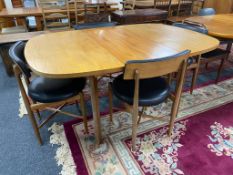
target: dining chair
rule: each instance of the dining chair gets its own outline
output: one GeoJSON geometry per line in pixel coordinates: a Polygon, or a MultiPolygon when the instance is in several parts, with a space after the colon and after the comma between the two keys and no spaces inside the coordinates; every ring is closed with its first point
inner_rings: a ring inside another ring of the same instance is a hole
{"type": "Polygon", "coordinates": [[[204,9],[200,9],[198,13],[198,16],[202,16],[215,15],[216,13],[215,9],[213,8],[202,8],[204,9]]]}
{"type": "Polygon", "coordinates": [[[195,0],[179,0],[177,1],[172,1],[171,10],[169,14],[169,18],[168,16],[167,22],[168,24],[172,24],[179,21],[182,21],[187,18],[192,16],[194,14],[192,13],[195,0]]]}
{"type": "Polygon", "coordinates": [[[169,14],[171,10],[171,6],[172,0],[154,0],[154,8],[166,10],[168,11],[169,14]]]}
{"type": "Polygon", "coordinates": [[[115,78],[112,83],[109,84],[109,96],[110,118],[111,122],[112,120],[113,111],[112,98],[113,94],[120,100],[125,103],[127,108],[131,111],[132,115],[132,149],[134,150],[136,146],[137,125],[140,123],[141,117],[147,117],[151,119],[156,119],[156,116],[143,115],[143,112],[147,106],[154,106],[166,101],[169,96],[173,101],[170,120],[169,125],[169,129],[168,133],[171,137],[175,119],[177,115],[183,86],[184,80],[187,64],[187,60],[189,56],[190,50],[186,50],[174,55],[170,56],[161,58],[141,60],[131,60],[126,62],[125,66],[124,73],[115,78]],[[169,84],[166,79],[161,76],[165,75],[170,74],[174,72],[178,72],[178,82],[176,85],[176,89],[174,93],[171,92],[171,88],[169,84]],[[139,112],[139,106],[143,108],[139,112]]]}
{"type": "MultiPolygon", "coordinates": [[[[215,83],[218,83],[220,76],[222,70],[224,65],[225,60],[228,58],[230,52],[226,50],[218,48],[214,50],[201,55],[201,56],[196,58],[196,60],[192,63],[194,64],[187,68],[189,69],[194,69],[194,72],[192,84],[190,91],[192,94],[195,85],[199,70],[199,66],[203,64],[206,64],[215,61],[219,60],[220,62],[218,69],[217,74],[215,81],[215,83]]],[[[203,25],[199,23],[187,21],[182,22],[184,23],[174,23],[173,26],[174,26],[190,30],[204,34],[208,34],[208,29],[203,25]]]]}
{"type": "Polygon", "coordinates": [[[85,106],[84,97],[82,91],[86,83],[86,78],[57,79],[47,78],[39,76],[32,78],[31,71],[25,60],[24,54],[25,42],[19,41],[12,45],[9,51],[9,54],[14,64],[13,68],[20,90],[26,109],[37,139],[40,145],[42,144],[42,139],[39,130],[58,113],[66,115],[83,120],[85,132],[88,132],[87,121],[85,106]],[[80,100],[80,107],[83,117],[67,112],[60,110],[66,105],[75,102],[77,105],[80,100]],[[44,110],[52,111],[53,113],[44,119],[43,121],[40,113],[44,110]]]}
{"type": "Polygon", "coordinates": [[[136,0],[124,0],[121,2],[123,6],[122,10],[133,10],[135,8],[135,4],[136,0]]]}
{"type": "Polygon", "coordinates": [[[70,12],[69,7],[68,0],[39,0],[39,4],[42,10],[43,21],[44,25],[44,30],[65,30],[70,28],[70,12]]]}

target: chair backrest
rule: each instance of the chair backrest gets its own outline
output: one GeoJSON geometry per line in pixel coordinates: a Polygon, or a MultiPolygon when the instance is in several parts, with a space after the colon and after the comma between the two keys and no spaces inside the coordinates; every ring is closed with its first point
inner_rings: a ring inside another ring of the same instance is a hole
{"type": "Polygon", "coordinates": [[[211,15],[215,15],[216,13],[215,9],[211,8],[202,8],[204,9],[200,9],[198,13],[199,16],[206,16],[211,15]]]}
{"type": "Polygon", "coordinates": [[[86,3],[86,1],[84,0],[73,0],[72,3],[74,3],[75,15],[75,23],[78,24],[86,22],[86,17],[87,19],[88,15],[93,15],[98,16],[100,12],[100,5],[90,4],[86,3]]]}
{"type": "Polygon", "coordinates": [[[172,7],[171,11],[172,12],[168,14],[171,16],[176,16],[187,15],[191,15],[192,13],[195,0],[172,0],[171,7],[172,7]]]}
{"type": "Polygon", "coordinates": [[[173,26],[174,26],[190,30],[205,34],[208,34],[208,29],[202,24],[198,23],[194,22],[196,23],[188,21],[184,21],[183,23],[174,23],[173,26]]]}
{"type": "Polygon", "coordinates": [[[70,28],[70,16],[68,0],[39,0],[39,4],[42,10],[43,19],[45,31],[46,30],[63,29],[70,28]]]}
{"type": "Polygon", "coordinates": [[[186,61],[189,56],[190,52],[190,50],[186,50],[174,55],[166,57],[153,59],[143,60],[132,60],[127,62],[125,66],[124,75],[124,79],[127,80],[134,79],[135,72],[136,70],[138,71],[140,75],[140,79],[144,79],[149,78],[158,77],[160,76],[170,74],[168,73],[178,72],[179,68],[180,69],[185,60],[186,61]]]}
{"type": "Polygon", "coordinates": [[[12,61],[19,67],[21,71],[24,75],[25,77],[30,78],[31,76],[31,70],[29,69],[25,59],[24,52],[24,50],[26,43],[22,41],[18,41],[20,42],[17,42],[10,47],[9,51],[9,55],[12,61]]]}
{"type": "Polygon", "coordinates": [[[125,0],[122,2],[124,2],[123,6],[123,10],[133,10],[134,9],[136,0],[125,0]]]}
{"type": "Polygon", "coordinates": [[[172,0],[154,0],[154,8],[160,9],[168,11],[169,15],[170,14],[172,2],[172,0]]]}

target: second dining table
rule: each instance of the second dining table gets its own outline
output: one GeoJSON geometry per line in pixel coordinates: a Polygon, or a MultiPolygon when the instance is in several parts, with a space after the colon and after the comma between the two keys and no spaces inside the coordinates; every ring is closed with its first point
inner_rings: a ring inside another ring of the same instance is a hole
{"type": "Polygon", "coordinates": [[[231,48],[233,40],[233,14],[215,14],[217,15],[201,16],[196,16],[188,18],[186,20],[199,23],[204,25],[208,30],[208,34],[211,36],[215,37],[222,40],[229,41],[228,47],[227,50],[231,51],[231,48]]]}
{"type": "Polygon", "coordinates": [[[96,144],[99,145],[102,141],[100,118],[99,104],[97,86],[97,77],[112,73],[123,71],[126,62],[130,60],[140,60],[164,57],[175,54],[187,49],[191,50],[191,56],[199,55],[207,52],[213,50],[218,47],[219,43],[217,39],[195,32],[172,26],[161,24],[141,24],[137,25],[130,25],[102,28],[92,29],[77,31],[69,31],[54,33],[42,34],[31,39],[26,43],[25,54],[26,60],[30,67],[37,75],[52,78],[88,77],[90,82],[92,107],[93,111],[93,116],[95,127],[95,134],[96,144]]]}

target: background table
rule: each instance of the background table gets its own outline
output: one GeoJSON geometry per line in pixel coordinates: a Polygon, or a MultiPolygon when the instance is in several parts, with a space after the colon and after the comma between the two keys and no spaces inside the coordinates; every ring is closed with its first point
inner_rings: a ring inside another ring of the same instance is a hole
{"type": "Polygon", "coordinates": [[[217,14],[219,15],[203,16],[197,16],[189,18],[187,20],[200,23],[205,25],[207,27],[209,36],[210,35],[213,36],[222,40],[228,41],[227,48],[228,51],[232,51],[231,50],[233,39],[233,14],[217,14]]]}
{"type": "Polygon", "coordinates": [[[197,16],[189,18],[187,18],[187,20],[197,22],[203,24],[207,27],[208,31],[208,34],[215,37],[227,39],[233,39],[233,14],[217,14],[219,15],[203,16],[197,16]]]}
{"type": "Polygon", "coordinates": [[[26,43],[25,54],[26,60],[33,71],[39,75],[47,77],[59,78],[82,77],[89,77],[91,87],[91,91],[93,114],[95,125],[95,130],[96,142],[98,145],[102,141],[101,132],[99,106],[97,91],[97,76],[103,75],[107,73],[112,73],[123,70],[125,63],[129,60],[135,59],[139,60],[157,58],[175,54],[187,49],[191,50],[191,55],[198,55],[212,50],[218,47],[219,43],[217,39],[196,32],[162,24],[140,24],[138,25],[129,25],[113,27],[76,31],[71,31],[56,33],[44,34],[33,38],[26,43]]]}

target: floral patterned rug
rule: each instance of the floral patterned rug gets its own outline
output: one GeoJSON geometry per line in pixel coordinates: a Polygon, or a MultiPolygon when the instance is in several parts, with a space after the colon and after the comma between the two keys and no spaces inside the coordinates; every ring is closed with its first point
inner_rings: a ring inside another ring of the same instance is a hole
{"type": "Polygon", "coordinates": [[[148,108],[146,113],[151,115],[160,116],[162,120],[143,120],[139,126],[138,130],[137,147],[136,151],[131,151],[130,147],[131,143],[131,119],[130,114],[123,112],[118,112],[114,114],[114,122],[110,124],[108,115],[101,117],[102,132],[104,137],[104,142],[97,150],[94,146],[95,141],[94,134],[93,120],[90,120],[88,124],[90,134],[84,134],[83,124],[78,121],[67,122],[62,126],[55,124],[50,128],[52,134],[50,142],[59,146],[56,157],[59,165],[63,165],[61,174],[66,175],[78,174],[83,175],[87,174],[100,175],[143,174],[167,175],[192,174],[196,175],[204,174],[225,174],[223,175],[233,174],[233,124],[233,102],[233,78],[219,83],[218,85],[209,85],[195,90],[192,96],[187,92],[183,93],[177,121],[175,125],[173,134],[171,138],[166,137],[168,116],[171,106],[171,102],[169,101],[158,106],[148,108]]]}

